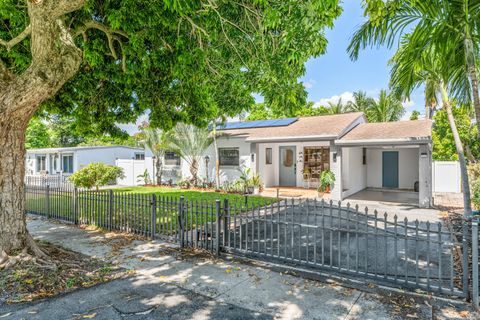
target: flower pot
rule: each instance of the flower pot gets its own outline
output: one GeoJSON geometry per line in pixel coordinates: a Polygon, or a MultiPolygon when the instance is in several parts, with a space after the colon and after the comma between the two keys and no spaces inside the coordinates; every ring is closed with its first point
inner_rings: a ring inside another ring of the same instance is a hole
{"type": "Polygon", "coordinates": [[[254,192],[254,187],[248,187],[247,190],[248,195],[249,194],[253,194],[254,192]]]}
{"type": "Polygon", "coordinates": [[[330,193],[331,189],[330,190],[330,186],[327,186],[325,189],[325,193],[330,193]]]}
{"type": "Polygon", "coordinates": [[[260,188],[255,187],[253,191],[253,194],[258,195],[260,194],[260,188]]]}

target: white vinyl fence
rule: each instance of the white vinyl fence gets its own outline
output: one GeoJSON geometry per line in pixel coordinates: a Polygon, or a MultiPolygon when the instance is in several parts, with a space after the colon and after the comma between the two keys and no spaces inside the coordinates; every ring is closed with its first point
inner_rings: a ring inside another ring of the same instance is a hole
{"type": "Polygon", "coordinates": [[[124,170],[125,177],[122,179],[118,179],[117,182],[118,185],[130,186],[143,185],[144,183],[143,179],[137,177],[143,174],[146,168],[146,160],[120,159],[116,159],[116,165],[124,170]]]}
{"type": "Polygon", "coordinates": [[[461,184],[461,179],[460,166],[458,161],[434,161],[432,166],[433,192],[452,193],[462,193],[461,184]]]}
{"type": "MultiPolygon", "coordinates": [[[[124,170],[125,178],[117,180],[117,185],[128,186],[133,186],[144,185],[145,183],[144,179],[138,176],[145,174],[144,173],[146,169],[148,173],[151,183],[154,183],[155,171],[152,157],[146,157],[145,160],[121,159],[116,159],[116,165],[124,170]]],[[[172,166],[164,166],[163,170],[162,179],[162,183],[168,183],[170,179],[174,185],[177,181],[177,179],[181,177],[180,167],[172,166]]]]}

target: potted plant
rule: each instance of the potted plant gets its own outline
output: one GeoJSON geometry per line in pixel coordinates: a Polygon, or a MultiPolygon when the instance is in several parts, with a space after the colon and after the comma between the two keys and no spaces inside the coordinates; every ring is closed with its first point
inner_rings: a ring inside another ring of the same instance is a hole
{"type": "Polygon", "coordinates": [[[252,176],[252,177],[249,184],[254,188],[253,191],[254,194],[258,194],[262,191],[263,187],[263,185],[259,174],[256,174],[252,176]]]}
{"type": "Polygon", "coordinates": [[[330,191],[334,184],[335,180],[335,176],[331,170],[325,170],[321,172],[319,182],[319,186],[317,190],[320,194],[320,192],[330,193],[330,191]]]}

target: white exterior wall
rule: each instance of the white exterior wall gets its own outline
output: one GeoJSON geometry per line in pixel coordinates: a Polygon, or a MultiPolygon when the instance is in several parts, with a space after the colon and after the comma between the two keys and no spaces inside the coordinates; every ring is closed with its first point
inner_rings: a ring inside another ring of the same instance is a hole
{"type": "MultiPolygon", "coordinates": [[[[227,137],[221,138],[217,141],[218,148],[239,148],[239,166],[220,166],[220,183],[222,184],[228,181],[233,181],[240,177],[240,168],[251,168],[253,173],[255,170],[255,165],[251,160],[251,144],[245,141],[245,138],[232,138],[227,137]]],[[[215,153],[214,146],[213,144],[206,150],[205,155],[209,156],[210,160],[208,166],[209,180],[214,181],[215,179],[215,153]]],[[[191,177],[188,164],[182,160],[182,177],[191,177]]],[[[199,170],[199,177],[205,178],[206,173],[205,160],[202,159],[199,170]]]]}
{"type": "MultiPolygon", "coordinates": [[[[259,166],[258,164],[259,171],[262,181],[266,187],[278,186],[279,184],[280,157],[279,148],[282,146],[296,146],[296,162],[297,166],[296,179],[296,185],[299,187],[307,187],[307,183],[303,179],[303,157],[304,147],[330,147],[330,141],[307,141],[305,142],[293,142],[271,143],[260,143],[258,146],[258,156],[259,166]],[[266,163],[266,148],[272,148],[272,164],[268,165],[266,163]]],[[[311,187],[317,187],[312,185],[311,185],[311,187]]]]}
{"type": "Polygon", "coordinates": [[[363,147],[349,147],[347,148],[342,148],[342,164],[343,168],[342,173],[342,197],[344,198],[356,193],[366,188],[367,186],[367,165],[363,165],[363,147]]]}
{"type": "Polygon", "coordinates": [[[128,148],[116,147],[101,149],[82,149],[75,152],[76,156],[74,159],[74,172],[86,166],[91,163],[103,163],[109,165],[115,165],[117,159],[130,159],[135,158],[135,153],[145,153],[145,150],[137,150],[128,148]]]}
{"type": "Polygon", "coordinates": [[[38,174],[36,166],[36,155],[46,155],[46,168],[49,174],[58,174],[62,173],[61,161],[58,161],[57,166],[57,172],[50,172],[50,155],[58,155],[60,159],[65,155],[73,155],[73,172],[77,171],[91,163],[95,163],[100,162],[109,165],[115,165],[117,159],[130,159],[134,158],[136,153],[145,153],[144,149],[137,149],[125,147],[110,147],[106,148],[81,148],[77,149],[73,148],[68,150],[56,149],[49,149],[37,151],[27,151],[26,160],[26,174],[31,175],[38,174]]]}
{"type": "Polygon", "coordinates": [[[367,187],[372,188],[382,188],[382,151],[399,151],[399,189],[411,189],[413,190],[415,182],[419,180],[419,148],[380,148],[376,149],[372,148],[367,148],[367,187]]]}

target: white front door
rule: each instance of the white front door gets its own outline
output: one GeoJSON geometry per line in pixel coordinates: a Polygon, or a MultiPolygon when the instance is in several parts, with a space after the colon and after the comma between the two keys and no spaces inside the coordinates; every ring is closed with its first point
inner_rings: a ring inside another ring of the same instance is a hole
{"type": "Polygon", "coordinates": [[[282,146],[278,148],[280,152],[279,179],[279,186],[296,186],[296,171],[297,167],[296,160],[296,146],[282,146]]]}

